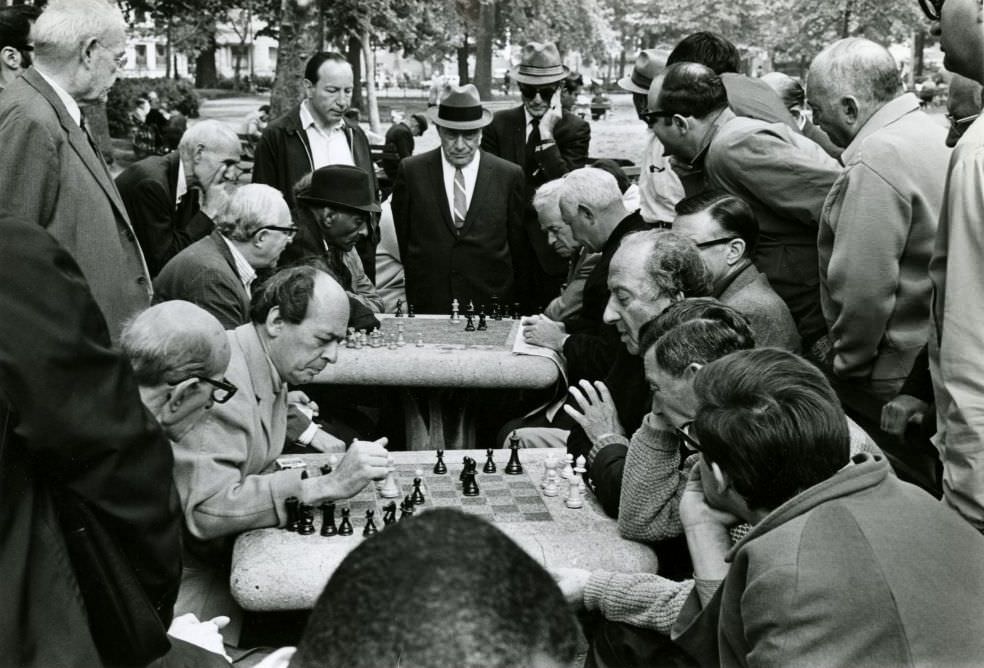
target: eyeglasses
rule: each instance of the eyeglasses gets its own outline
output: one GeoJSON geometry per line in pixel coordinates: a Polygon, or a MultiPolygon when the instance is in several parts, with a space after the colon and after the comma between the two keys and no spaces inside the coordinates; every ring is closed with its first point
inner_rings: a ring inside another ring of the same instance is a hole
{"type": "MultiPolygon", "coordinates": [[[[212,401],[220,404],[228,402],[237,392],[238,388],[224,377],[220,380],[216,380],[205,376],[196,375],[184,380],[193,379],[212,386],[211,397],[212,401]]],[[[181,383],[171,383],[172,387],[181,383]]]]}
{"type": "Polygon", "coordinates": [[[921,8],[925,15],[932,21],[936,21],[940,20],[941,10],[944,0],[919,0],[921,8]]]}
{"type": "Polygon", "coordinates": [[[697,248],[701,250],[723,244],[727,243],[740,237],[731,236],[729,237],[724,237],[703,242],[697,243],[695,244],[697,248]]]}
{"type": "Polygon", "coordinates": [[[958,129],[962,126],[972,124],[979,116],[979,114],[975,114],[961,118],[956,119],[950,114],[946,114],[946,119],[951,126],[958,129]]]}
{"type": "Polygon", "coordinates": [[[547,86],[537,86],[526,84],[520,84],[519,88],[522,96],[526,99],[532,100],[539,94],[543,101],[548,101],[553,97],[557,90],[557,85],[547,86]]]}
{"type": "Polygon", "coordinates": [[[693,421],[689,421],[676,428],[676,432],[685,442],[690,448],[698,452],[701,452],[701,446],[699,441],[692,435],[693,429],[693,421]]]}
{"type": "Polygon", "coordinates": [[[638,114],[640,119],[648,125],[653,125],[657,119],[664,118],[670,119],[676,114],[666,111],[654,110],[652,111],[646,111],[638,114]]]}
{"type": "Polygon", "coordinates": [[[120,55],[115,55],[113,51],[108,47],[97,40],[93,42],[110,53],[118,69],[122,69],[125,65],[127,61],[127,56],[125,52],[120,55]]]}
{"type": "Polygon", "coordinates": [[[278,231],[286,235],[291,240],[297,233],[299,228],[295,226],[290,227],[276,226],[263,226],[256,229],[253,234],[255,235],[264,230],[271,230],[278,231]]]}

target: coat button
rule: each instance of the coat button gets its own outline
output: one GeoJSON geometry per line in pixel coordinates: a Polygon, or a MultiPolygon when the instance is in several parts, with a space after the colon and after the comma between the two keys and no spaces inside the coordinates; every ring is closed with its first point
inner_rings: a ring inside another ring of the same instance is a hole
{"type": "Polygon", "coordinates": [[[141,276],[136,279],[137,283],[142,286],[146,284],[147,283],[147,279],[145,276],[141,276]]]}
{"type": "Polygon", "coordinates": [[[130,241],[133,242],[135,239],[134,233],[131,230],[127,229],[125,231],[126,238],[130,241]]]}

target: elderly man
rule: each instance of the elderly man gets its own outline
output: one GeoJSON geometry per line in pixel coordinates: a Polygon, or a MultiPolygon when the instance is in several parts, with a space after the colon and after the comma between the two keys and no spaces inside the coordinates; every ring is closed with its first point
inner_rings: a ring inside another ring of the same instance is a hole
{"type": "Polygon", "coordinates": [[[982,85],[975,81],[954,73],[949,84],[947,100],[947,118],[949,125],[949,129],[946,140],[946,146],[953,148],[969,127],[980,115],[982,107],[982,85]]]}
{"type": "Polygon", "coordinates": [[[806,101],[806,93],[800,81],[782,72],[774,71],[761,76],[760,80],[766,83],[775,91],[791,114],[800,130],[805,136],[820,145],[831,157],[838,159],[843,152],[843,148],[835,145],[830,139],[827,134],[813,123],[811,110],[806,101]]]}
{"type": "MultiPolygon", "coordinates": [[[[341,54],[330,52],[318,52],[306,62],[303,83],[306,98],[281,117],[269,123],[256,147],[252,178],[254,183],[268,184],[280,190],[292,210],[296,209],[293,188],[302,177],[323,166],[340,164],[359,167],[369,173],[374,200],[378,205],[378,187],[368,139],[358,124],[345,118],[344,113],[350,106],[354,78],[352,67],[341,54]]],[[[379,232],[373,220],[367,237],[357,248],[370,279],[374,278],[374,256],[379,232]]],[[[307,249],[312,253],[320,253],[322,249],[314,244],[307,249]]]]}
{"type": "Polygon", "coordinates": [[[678,215],[673,224],[673,231],[693,239],[709,271],[713,296],[741,313],[749,320],[760,346],[781,348],[799,353],[800,339],[787,306],[771,287],[767,277],[759,272],[752,262],[759,235],[758,223],[751,208],[741,199],[720,190],[709,190],[682,200],[676,207],[678,215]]]}
{"type": "Polygon", "coordinates": [[[510,304],[529,267],[523,266],[520,251],[524,243],[522,227],[523,205],[523,173],[518,167],[480,148],[484,129],[492,120],[492,114],[482,107],[477,89],[472,84],[452,88],[428,114],[437,128],[441,143],[440,148],[404,160],[398,172],[392,199],[394,223],[405,274],[407,300],[418,313],[449,313],[453,298],[463,307],[469,302],[488,311],[495,299],[502,305],[510,304]]]}
{"type": "Polygon", "coordinates": [[[33,50],[30,40],[31,21],[37,18],[39,12],[36,8],[28,6],[20,6],[0,9],[0,92],[32,64],[31,54],[33,50]]]}
{"type": "Polygon", "coordinates": [[[288,384],[307,384],[328,364],[335,362],[339,342],[344,340],[349,304],[343,289],[327,274],[310,267],[296,267],[280,271],[264,283],[253,300],[252,321],[227,333],[232,355],[226,378],[240,390],[228,402],[214,406],[205,420],[174,444],[176,481],[189,534],[186,564],[178,611],[195,613],[204,619],[223,612],[223,603],[235,608],[228,596],[228,554],[214,555],[223,538],[251,529],[283,525],[286,520],[285,500],[292,497],[311,505],[348,498],[359,492],[369,480],[383,478],[387,471],[386,440],[353,443],[330,474],[302,479],[300,470],[276,470],[275,461],[282,454],[287,430],[288,384]]]}
{"type": "MultiPolygon", "coordinates": [[[[981,303],[979,286],[984,284],[984,264],[980,255],[984,239],[984,120],[977,118],[957,143],[951,157],[930,272],[933,287],[932,314],[929,347],[930,367],[933,374],[939,431],[935,440],[943,462],[943,498],[977,528],[984,531],[984,382],[984,360],[980,354],[984,329],[984,307],[981,303]]],[[[951,71],[984,84],[984,7],[972,0],[949,0],[945,3],[934,1],[921,4],[930,18],[939,22],[945,67],[951,71]]]]}
{"type": "Polygon", "coordinates": [[[151,276],[155,277],[169,260],[182,250],[212,232],[214,218],[227,202],[228,197],[222,186],[229,168],[238,165],[240,153],[240,143],[237,135],[222,122],[207,120],[194,125],[183,135],[176,151],[163,156],[150,156],[131,165],[116,178],[116,183],[144,253],[151,276]]]}
{"type": "Polygon", "coordinates": [[[626,211],[615,177],[607,171],[588,167],[573,171],[564,178],[560,194],[561,213],[571,230],[572,237],[589,252],[601,254],[584,285],[581,310],[560,323],[543,316],[525,317],[522,322],[524,339],[529,343],[562,352],[567,364],[568,379],[573,382],[583,379],[596,380],[604,377],[611,365],[619,348],[616,330],[604,323],[603,316],[611,294],[608,285],[610,261],[627,233],[647,227],[639,213],[626,211]]]}
{"type": "Polygon", "coordinates": [[[316,169],[312,175],[304,177],[295,187],[295,198],[298,204],[296,214],[299,230],[298,234],[288,246],[281,259],[281,264],[291,264],[314,257],[323,259],[350,297],[359,303],[360,307],[372,313],[382,312],[383,303],[366,273],[356,248],[357,243],[367,235],[371,215],[380,211],[372,189],[372,179],[368,173],[356,166],[332,165],[316,169]],[[310,247],[320,247],[320,254],[310,253],[310,247]]]}
{"type": "Polygon", "coordinates": [[[35,65],[4,89],[0,104],[0,142],[5,158],[0,165],[0,179],[4,193],[0,200],[0,213],[31,221],[49,231],[77,261],[104,316],[114,341],[125,319],[150,304],[151,284],[141,251],[122,201],[107,168],[86,131],[80,106],[104,102],[125,56],[126,24],[118,8],[101,0],[58,0],[50,2],[33,27],[35,65]]]}
{"type": "Polygon", "coordinates": [[[563,183],[560,178],[545,184],[538,189],[533,199],[533,205],[536,210],[541,229],[547,236],[548,243],[561,256],[567,258],[570,266],[565,284],[561,294],[549,303],[542,314],[554,322],[561,322],[567,318],[579,314],[583,305],[583,293],[586,282],[600,258],[600,254],[588,251],[578,242],[574,240],[572,228],[564,221],[560,206],[560,199],[563,183]]]}
{"type": "Polygon", "coordinates": [[[640,194],[640,214],[647,223],[669,223],[675,218],[675,206],[684,196],[684,187],[665,154],[665,149],[651,128],[656,119],[648,114],[648,94],[652,81],[665,68],[666,58],[665,53],[657,50],[644,50],[639,53],[630,76],[624,77],[618,81],[619,88],[632,93],[632,100],[638,117],[647,126],[647,137],[638,181],[640,194]]]}
{"type": "Polygon", "coordinates": [[[933,498],[896,478],[883,457],[868,454],[851,456],[848,430],[836,397],[819,370],[787,352],[768,349],[735,353],[700,369],[693,385],[698,408],[693,424],[685,431],[701,454],[699,467],[682,494],[679,510],[698,583],[673,627],[672,638],[705,665],[887,665],[912,664],[972,665],[984,651],[984,622],[978,613],[984,590],[984,539],[933,498]],[[748,535],[732,549],[727,528],[739,520],[753,525],[748,535]]]}
{"type": "Polygon", "coordinates": [[[217,219],[215,230],[179,253],[166,264],[155,281],[158,302],[176,299],[189,301],[200,306],[217,318],[229,330],[248,322],[252,284],[258,270],[273,267],[298,228],[292,224],[286,203],[280,193],[269,186],[251,184],[238,189],[217,219]]]}
{"type": "Polygon", "coordinates": [[[527,313],[544,306],[557,295],[567,269],[565,261],[552,250],[540,229],[531,204],[533,194],[538,186],[586,164],[590,140],[590,125],[575,115],[560,108],[557,92],[570,71],[562,64],[559,52],[553,43],[530,42],[524,46],[515,78],[523,98],[522,106],[497,112],[482,137],[482,150],[521,166],[525,177],[525,196],[524,233],[527,239],[523,246],[521,264],[530,268],[527,284],[517,286],[517,293],[527,313]]]}
{"type": "Polygon", "coordinates": [[[428,128],[427,116],[420,113],[414,113],[407,118],[393,124],[387,131],[385,137],[384,153],[382,164],[385,173],[391,182],[395,180],[398,168],[402,160],[411,156],[414,150],[414,137],[421,136],[428,128]]]}
{"type": "Polygon", "coordinates": [[[928,337],[931,286],[927,270],[932,251],[943,194],[948,151],[945,145],[946,131],[921,110],[917,96],[903,92],[895,60],[884,47],[862,38],[847,38],[830,45],[813,60],[808,79],[808,99],[820,128],[837,144],[846,148],[841,158],[845,168],[827,197],[820,221],[819,246],[821,303],[829,330],[830,355],[827,361],[836,377],[850,381],[851,392],[861,391],[884,402],[896,395],[928,337]]]}
{"type": "Polygon", "coordinates": [[[740,198],[750,205],[759,223],[760,238],[753,260],[788,306],[797,324],[805,351],[810,351],[827,330],[819,305],[816,235],[824,200],[840,172],[839,165],[816,145],[785,125],[735,115],[728,107],[729,99],[721,78],[706,66],[694,63],[677,63],[654,81],[649,94],[650,108],[658,119],[653,128],[669,153],[703,170],[707,186],[722,189],[740,198]]]}

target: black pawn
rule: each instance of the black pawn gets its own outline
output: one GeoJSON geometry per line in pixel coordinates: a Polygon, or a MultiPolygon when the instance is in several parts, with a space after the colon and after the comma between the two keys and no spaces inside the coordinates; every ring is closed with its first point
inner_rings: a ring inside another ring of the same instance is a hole
{"type": "Polygon", "coordinates": [[[408,303],[407,308],[407,317],[410,318],[415,318],[415,313],[413,305],[408,303]]]}
{"type": "Polygon", "coordinates": [[[398,299],[396,306],[394,316],[398,318],[402,318],[404,314],[403,313],[403,301],[398,299]]]}
{"type": "Polygon", "coordinates": [[[475,472],[470,471],[465,477],[463,483],[463,492],[464,496],[470,497],[479,495],[480,491],[478,486],[475,472]]]}
{"type": "Polygon", "coordinates": [[[447,473],[447,467],[443,459],[444,453],[444,449],[437,449],[437,460],[433,468],[433,473],[435,474],[442,475],[447,473]]]}
{"type": "Polygon", "coordinates": [[[413,488],[409,497],[411,502],[415,505],[420,505],[425,503],[425,497],[421,489],[421,485],[422,481],[420,477],[415,477],[413,483],[413,488]]]}
{"type": "Polygon", "coordinates": [[[493,459],[493,449],[487,449],[487,459],[483,468],[483,472],[488,474],[497,472],[497,468],[495,463],[493,459]]]}
{"type": "Polygon", "coordinates": [[[510,458],[504,470],[505,473],[511,475],[523,474],[523,468],[520,462],[518,453],[519,451],[519,441],[514,432],[510,437],[510,447],[511,453],[510,458]]]}
{"type": "Polygon", "coordinates": [[[306,469],[302,471],[301,476],[301,480],[304,480],[309,478],[309,475],[307,470],[306,469]]]}
{"type": "Polygon", "coordinates": [[[409,518],[413,516],[414,510],[413,504],[409,500],[409,496],[402,501],[400,506],[401,514],[399,519],[402,521],[409,518]]]}
{"type": "Polygon", "coordinates": [[[311,505],[301,503],[299,507],[300,519],[300,525],[298,529],[298,533],[304,535],[309,535],[315,533],[316,530],[314,526],[314,507],[311,505]]]}
{"type": "Polygon", "coordinates": [[[396,522],[396,503],[392,501],[384,507],[383,519],[384,527],[392,524],[396,522]]]}
{"type": "Polygon", "coordinates": [[[471,471],[471,464],[474,460],[466,455],[463,460],[463,467],[461,472],[459,475],[459,481],[464,482],[465,478],[471,471]]]}
{"type": "Polygon", "coordinates": [[[298,531],[300,520],[299,507],[300,503],[298,498],[292,496],[285,499],[285,504],[287,515],[287,519],[286,530],[294,532],[298,531]]]}
{"type": "Polygon", "coordinates": [[[466,317],[467,318],[466,325],[463,331],[475,331],[475,325],[473,319],[473,315],[469,312],[466,317]]]}
{"type": "Polygon", "coordinates": [[[331,465],[329,464],[325,464],[320,467],[321,474],[323,475],[327,475],[331,473],[332,473],[333,469],[331,465]]]}
{"type": "Polygon", "coordinates": [[[335,524],[335,503],[324,503],[320,505],[322,513],[322,521],[321,536],[328,537],[336,535],[338,531],[335,524]]]}
{"type": "Polygon", "coordinates": [[[477,328],[479,331],[483,331],[487,330],[487,324],[486,315],[483,308],[479,314],[479,319],[477,328]]]}
{"type": "Polygon", "coordinates": [[[338,534],[344,536],[353,535],[353,528],[350,519],[350,508],[341,508],[341,521],[338,530],[338,534]]]}
{"type": "Polygon", "coordinates": [[[378,533],[378,530],[374,523],[373,518],[374,514],[374,510],[368,509],[366,512],[366,523],[364,527],[363,534],[364,537],[370,536],[378,533]]]}

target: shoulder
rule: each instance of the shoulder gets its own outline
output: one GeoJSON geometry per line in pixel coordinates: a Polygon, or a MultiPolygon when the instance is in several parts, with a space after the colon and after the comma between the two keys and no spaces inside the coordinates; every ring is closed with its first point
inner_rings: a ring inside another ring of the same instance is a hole
{"type": "Polygon", "coordinates": [[[272,134],[281,133],[287,130],[296,129],[300,127],[300,119],[299,114],[300,104],[293,107],[282,115],[270,122],[264,132],[264,136],[269,132],[272,134]]]}
{"type": "Polygon", "coordinates": [[[405,174],[417,174],[421,170],[431,168],[436,164],[440,165],[441,160],[440,155],[440,148],[436,148],[426,152],[417,154],[407,158],[402,161],[401,166],[405,174]]]}
{"type": "Polygon", "coordinates": [[[482,150],[481,153],[481,166],[496,171],[505,175],[516,175],[523,176],[523,170],[517,164],[499,157],[487,151],[482,150]]]}
{"type": "Polygon", "coordinates": [[[504,127],[519,122],[525,125],[523,106],[516,107],[497,111],[493,115],[492,124],[488,127],[504,127]]]}
{"type": "Polygon", "coordinates": [[[590,134],[590,124],[586,121],[575,114],[568,112],[564,112],[561,119],[558,123],[554,133],[586,134],[590,134]]]}

